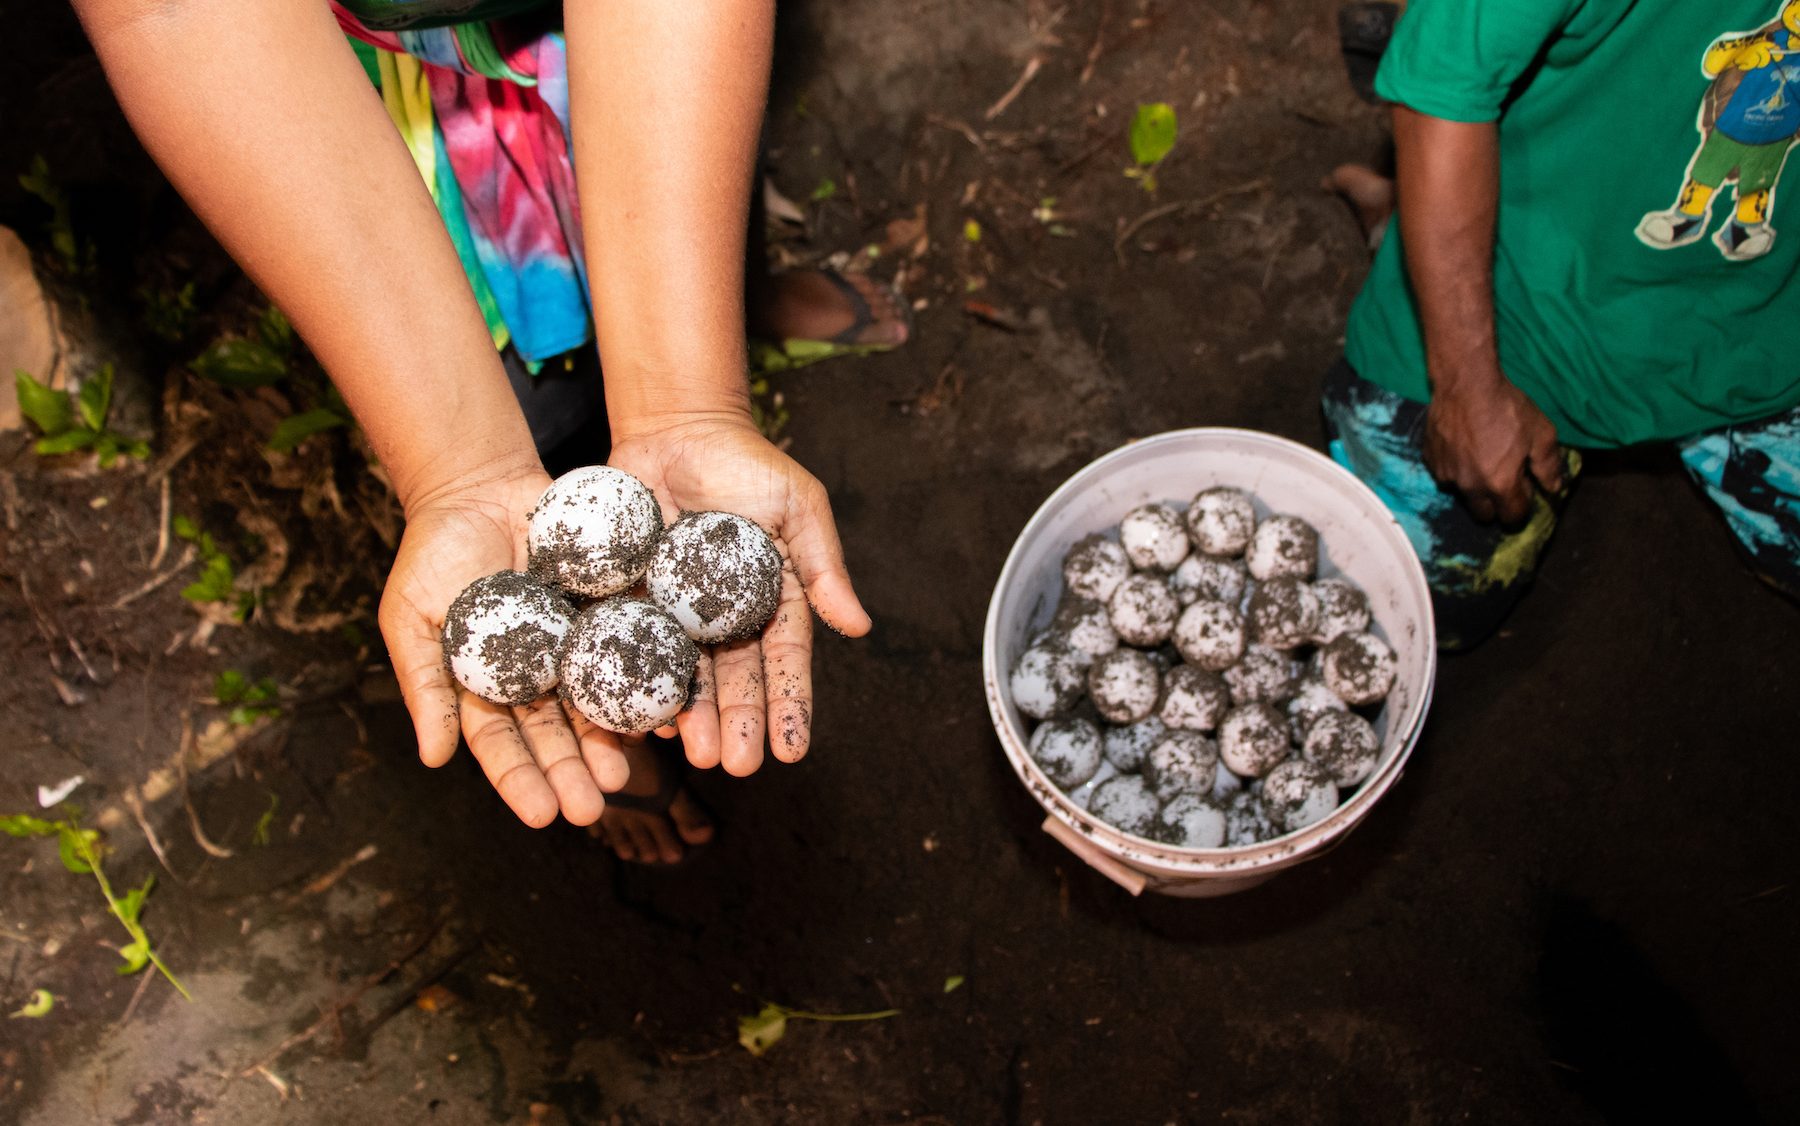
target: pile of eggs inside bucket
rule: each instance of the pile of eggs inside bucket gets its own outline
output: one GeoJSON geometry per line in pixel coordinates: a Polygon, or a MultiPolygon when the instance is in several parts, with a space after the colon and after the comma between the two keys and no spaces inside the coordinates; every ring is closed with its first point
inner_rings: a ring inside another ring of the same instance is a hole
{"type": "Polygon", "coordinates": [[[1030,754],[1051,781],[1095,817],[1128,834],[1185,848],[1242,847],[1303,828],[1329,815],[1377,766],[1382,743],[1371,721],[1396,679],[1395,653],[1373,632],[1367,596],[1343,578],[1316,578],[1320,544],[1316,529],[1291,514],[1259,520],[1250,495],[1222,486],[1200,492],[1185,512],[1157,502],[1127,512],[1113,538],[1094,533],[1074,544],[1062,563],[1064,597],[1048,629],[1037,637],[1010,671],[1015,706],[1038,723],[1029,739],[1030,754]]]}
{"type": "Polygon", "coordinates": [[[652,490],[628,473],[604,465],[575,470],[552,482],[528,516],[528,571],[500,571],[472,582],[448,608],[441,635],[446,663],[454,678],[467,690],[495,704],[521,706],[557,689],[568,705],[602,728],[623,733],[648,732],[671,722],[689,701],[700,645],[753,637],[773,616],[780,597],[782,558],[772,539],[753,521],[726,512],[688,512],[667,528],[652,490]]]}

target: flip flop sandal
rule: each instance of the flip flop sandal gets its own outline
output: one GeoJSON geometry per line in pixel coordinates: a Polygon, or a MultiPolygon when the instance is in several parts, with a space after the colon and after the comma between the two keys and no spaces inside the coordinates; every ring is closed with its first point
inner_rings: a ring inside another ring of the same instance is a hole
{"type": "MultiPolygon", "coordinates": [[[[865,356],[893,351],[899,344],[857,343],[857,338],[879,320],[866,297],[843,273],[832,269],[820,269],[819,273],[830,282],[849,303],[853,312],[852,324],[827,339],[788,338],[776,343],[757,340],[750,343],[750,365],[753,374],[763,375],[795,370],[820,361],[846,356],[865,356]]],[[[910,336],[912,324],[909,308],[892,285],[880,285],[910,336]]]]}
{"type": "MultiPolygon", "coordinates": [[[[660,816],[669,821],[671,828],[675,827],[669,810],[675,798],[685,787],[685,768],[676,762],[668,762],[657,792],[646,795],[633,795],[622,791],[604,795],[606,807],[660,816]]],[[[634,860],[623,861],[651,868],[668,869],[683,866],[699,851],[710,845],[711,841],[696,845],[681,839],[677,830],[677,838],[683,850],[682,858],[674,862],[634,860]]],[[[601,838],[605,840],[604,811],[601,822],[594,827],[601,829],[601,838]]],[[[698,798],[690,792],[690,799],[699,805],[698,798]]]]}

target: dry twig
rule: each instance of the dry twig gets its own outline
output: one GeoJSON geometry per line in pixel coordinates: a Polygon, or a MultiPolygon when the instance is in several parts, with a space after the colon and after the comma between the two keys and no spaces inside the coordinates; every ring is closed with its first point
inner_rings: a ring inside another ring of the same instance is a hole
{"type": "Polygon", "coordinates": [[[213,843],[204,832],[192,800],[188,782],[188,759],[194,740],[191,711],[184,710],[182,714],[181,748],[178,757],[178,767],[181,791],[193,838],[204,851],[217,859],[226,859],[235,855],[231,850],[213,843]]]}
{"type": "Polygon", "coordinates": [[[1115,255],[1120,266],[1126,265],[1124,250],[1130,239],[1150,223],[1178,212],[1200,210],[1234,196],[1252,193],[1266,189],[1269,185],[1267,177],[1219,190],[1200,198],[1174,202],[1154,208],[1127,224],[1115,239],[1115,255]]]}
{"type": "MultiPolygon", "coordinates": [[[[178,562],[166,571],[153,577],[138,587],[120,597],[106,607],[110,611],[122,610],[147,595],[159,589],[184,571],[194,560],[197,554],[194,546],[190,544],[186,548],[178,562]]],[[[159,547],[158,558],[163,553],[159,547]]]]}
{"type": "Polygon", "coordinates": [[[1028,60],[1021,74],[1014,84],[994,103],[984,112],[984,120],[993,121],[1008,108],[1040,71],[1043,64],[1042,56],[1034,53],[1028,60]]]}

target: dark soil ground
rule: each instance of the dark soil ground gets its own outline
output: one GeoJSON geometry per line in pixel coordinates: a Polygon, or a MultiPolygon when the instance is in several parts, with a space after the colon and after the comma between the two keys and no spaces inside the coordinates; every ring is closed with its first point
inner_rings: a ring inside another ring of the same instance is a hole
{"type": "MultiPolygon", "coordinates": [[[[180,371],[210,333],[244,327],[255,302],[134,149],[65,10],[32,8],[0,90],[5,168],[48,154],[103,249],[93,305],[128,340],[135,287],[198,278],[199,321],[183,341],[130,352],[143,419],[158,419],[150,463],[107,473],[40,462],[19,439],[0,447],[7,760],[0,811],[36,809],[35,786],[84,773],[73,800],[105,828],[116,885],[159,873],[143,921],[194,1003],[157,980],[113,974],[119,932],[88,877],[64,873],[49,842],[0,842],[0,1005],[10,1012],[41,986],[60,998],[48,1017],[0,1021],[0,1119],[30,1123],[498,1122],[1123,1123],[1796,1121],[1800,1113],[1793,1054],[1800,874],[1793,843],[1800,615],[1741,568],[1721,525],[1663,451],[1595,457],[1533,595],[1491,645],[1443,664],[1431,721],[1404,781],[1342,847],[1255,890],[1211,902],[1129,897],[1038,830],[1041,814],[1002,758],[982,700],[979,632],[993,578],[1026,517],[1069,472],[1127,439],[1189,424],[1239,424],[1320,443],[1316,392],[1367,259],[1349,212],[1315,186],[1332,164],[1378,153],[1382,120],[1349,91],[1324,0],[1078,5],[868,0],[788,5],[769,131],[770,176],[794,200],[837,185],[776,248],[793,259],[847,251],[922,299],[915,342],[895,355],[780,376],[793,452],[830,487],[857,584],[878,625],[866,641],[820,641],[817,749],[802,765],[695,783],[726,826],[716,843],[674,872],[621,866],[581,831],[522,829],[463,756],[439,773],[421,769],[368,637],[392,508],[341,431],[284,458],[259,449],[273,422],[318,394],[302,376],[262,393],[225,392],[180,371]],[[165,477],[172,507],[211,530],[262,599],[250,622],[205,632],[177,577],[115,611],[107,608],[179,560],[180,542],[153,568],[165,477]],[[1153,99],[1177,106],[1183,133],[1154,198],[1121,174],[1131,109],[1153,99]],[[737,1046],[737,1021],[767,1001],[820,1012],[902,1011],[866,1024],[798,1023],[761,1059],[737,1046]],[[284,715],[237,726],[206,699],[227,667],[279,682],[284,715]],[[166,853],[160,866],[124,797],[181,750],[184,715],[209,766],[149,788],[144,820],[166,853]],[[983,118],[1036,54],[1042,69],[1003,112],[983,118]],[[1153,207],[1196,203],[1117,236],[1153,207]]],[[[0,220],[39,238],[45,215],[7,183],[0,220]]]]}

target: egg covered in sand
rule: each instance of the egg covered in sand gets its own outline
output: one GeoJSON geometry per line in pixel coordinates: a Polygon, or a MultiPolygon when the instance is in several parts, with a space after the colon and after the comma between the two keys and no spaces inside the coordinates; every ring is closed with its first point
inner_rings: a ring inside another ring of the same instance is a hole
{"type": "Polygon", "coordinates": [[[631,474],[608,466],[589,466],[566,473],[548,487],[528,516],[527,537],[531,574],[539,581],[585,597],[600,598],[628,591],[645,573],[663,531],[662,511],[651,490],[631,474]]]}
{"type": "Polygon", "coordinates": [[[707,511],[685,513],[661,535],[645,577],[649,596],[680,623],[691,639],[706,645],[756,636],[775,614],[781,590],[782,557],[773,541],[758,524],[732,512],[707,511]]]}
{"type": "Polygon", "coordinates": [[[638,599],[614,598],[593,605],[578,613],[568,636],[559,667],[562,694],[565,701],[598,726],[619,733],[644,733],[670,723],[686,706],[700,650],[673,616],[654,604],[638,599]]]}
{"type": "Polygon", "coordinates": [[[446,665],[457,682],[474,694],[497,705],[522,706],[552,690],[558,682],[557,657],[576,611],[560,594],[522,572],[506,570],[477,579],[461,592],[447,609],[441,635],[446,665]]]}

